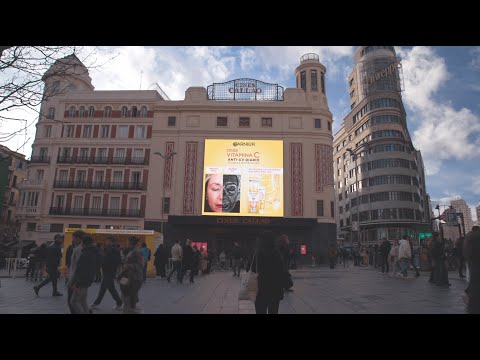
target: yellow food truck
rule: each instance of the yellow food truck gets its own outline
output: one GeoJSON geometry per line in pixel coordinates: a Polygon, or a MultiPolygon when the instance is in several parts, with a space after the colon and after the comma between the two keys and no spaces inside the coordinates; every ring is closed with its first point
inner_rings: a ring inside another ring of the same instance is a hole
{"type": "Polygon", "coordinates": [[[65,276],[66,270],[65,259],[68,247],[72,244],[72,234],[76,231],[81,230],[90,235],[96,244],[103,244],[105,245],[107,237],[112,236],[116,239],[116,243],[119,245],[120,249],[126,248],[128,244],[128,239],[130,236],[134,236],[140,239],[139,245],[145,242],[151,253],[151,257],[147,267],[147,275],[155,275],[155,268],[153,264],[154,259],[153,255],[160,244],[163,243],[163,238],[161,234],[152,230],[133,230],[111,229],[101,229],[79,228],[65,228],[64,233],[64,247],[61,265],[61,271],[65,276]]]}

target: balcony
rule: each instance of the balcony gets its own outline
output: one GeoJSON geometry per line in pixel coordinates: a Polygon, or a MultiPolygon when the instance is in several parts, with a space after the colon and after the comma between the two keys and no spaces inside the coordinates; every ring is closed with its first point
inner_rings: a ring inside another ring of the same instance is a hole
{"type": "Polygon", "coordinates": [[[50,157],[48,156],[32,156],[30,160],[30,163],[42,163],[49,164],[50,162],[50,157]]]}
{"type": "Polygon", "coordinates": [[[104,209],[82,208],[68,208],[54,207],[50,207],[49,215],[56,215],[79,216],[91,216],[114,217],[143,217],[143,213],[138,209],[104,209]]]}
{"type": "Polygon", "coordinates": [[[21,206],[23,207],[18,207],[16,213],[17,216],[36,216],[40,214],[40,210],[38,207],[28,206],[21,206]]]}
{"type": "Polygon", "coordinates": [[[55,180],[54,184],[54,188],[60,188],[67,189],[65,188],[84,189],[123,190],[137,190],[139,191],[146,190],[143,183],[139,182],[113,182],[95,181],[91,182],[83,181],[75,181],[55,180]]]}
{"type": "Polygon", "coordinates": [[[104,156],[100,157],[80,156],[58,156],[57,159],[57,164],[92,164],[96,165],[99,164],[106,165],[104,164],[115,165],[149,165],[146,161],[145,157],[135,157],[131,158],[125,157],[108,157],[104,156]]]}

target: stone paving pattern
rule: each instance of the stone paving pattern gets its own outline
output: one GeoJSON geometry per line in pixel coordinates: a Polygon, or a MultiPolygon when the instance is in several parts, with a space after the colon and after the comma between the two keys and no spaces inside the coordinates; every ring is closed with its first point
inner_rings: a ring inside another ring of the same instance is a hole
{"type": "MultiPolygon", "coordinates": [[[[450,287],[437,287],[428,282],[429,272],[423,272],[419,278],[412,277],[413,271],[408,279],[393,278],[369,267],[347,267],[340,266],[332,270],[327,267],[307,267],[291,271],[294,284],[294,292],[286,293],[279,310],[279,314],[465,314],[465,306],[461,297],[467,285],[465,280],[459,278],[456,272],[449,272],[450,287]]],[[[251,301],[238,301],[240,277],[233,277],[231,272],[216,272],[211,274],[197,277],[194,284],[189,284],[188,280],[182,284],[176,284],[175,278],[170,282],[149,278],[140,291],[140,306],[145,314],[255,314],[254,305],[251,301]]],[[[0,314],[69,314],[66,302],[67,292],[62,278],[59,284],[59,291],[65,295],[61,297],[52,297],[52,286],[48,284],[40,290],[40,297],[36,296],[32,288],[36,283],[25,280],[23,270],[21,277],[14,279],[6,277],[4,269],[0,274],[1,285],[0,292],[0,314]]],[[[121,314],[121,311],[113,311],[114,302],[108,291],[95,314],[121,314]]],[[[94,283],[89,289],[87,303],[91,304],[95,299],[99,289],[99,283],[94,283]]]]}

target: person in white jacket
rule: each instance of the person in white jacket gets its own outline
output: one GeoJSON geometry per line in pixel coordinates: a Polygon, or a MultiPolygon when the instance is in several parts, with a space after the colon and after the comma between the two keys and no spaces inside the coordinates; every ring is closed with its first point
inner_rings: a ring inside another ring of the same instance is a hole
{"type": "Polygon", "coordinates": [[[404,239],[401,239],[399,243],[400,244],[399,249],[399,265],[403,276],[405,279],[408,275],[408,269],[410,264],[411,252],[409,241],[404,239]]]}

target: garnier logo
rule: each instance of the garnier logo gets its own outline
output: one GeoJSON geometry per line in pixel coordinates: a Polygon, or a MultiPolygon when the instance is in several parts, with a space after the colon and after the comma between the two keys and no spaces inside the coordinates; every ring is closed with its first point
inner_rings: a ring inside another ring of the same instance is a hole
{"type": "Polygon", "coordinates": [[[233,146],[255,146],[255,142],[244,142],[241,141],[237,142],[233,142],[233,146]]]}

